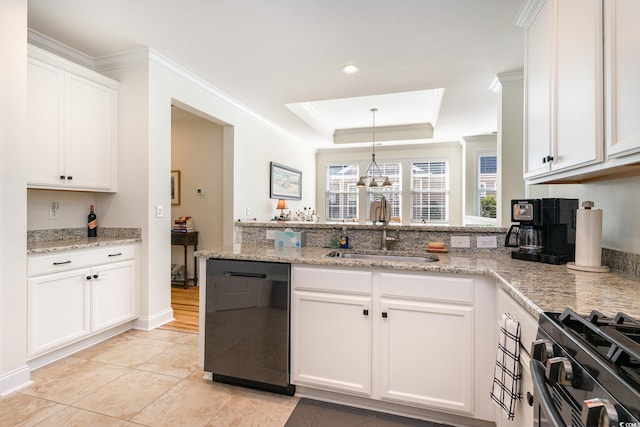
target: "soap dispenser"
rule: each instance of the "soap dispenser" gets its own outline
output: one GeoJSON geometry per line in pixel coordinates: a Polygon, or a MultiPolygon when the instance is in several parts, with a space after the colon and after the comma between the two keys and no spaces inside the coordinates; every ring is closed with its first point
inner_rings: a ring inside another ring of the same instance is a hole
{"type": "Polygon", "coordinates": [[[346,226],[343,226],[342,229],[340,238],[339,242],[340,244],[340,248],[344,249],[348,249],[349,247],[349,238],[348,238],[346,226]]]}

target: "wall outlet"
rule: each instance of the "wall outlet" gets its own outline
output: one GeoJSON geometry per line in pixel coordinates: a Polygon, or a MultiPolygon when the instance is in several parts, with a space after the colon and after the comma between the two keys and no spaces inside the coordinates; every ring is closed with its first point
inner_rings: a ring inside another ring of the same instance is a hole
{"type": "Polygon", "coordinates": [[[247,217],[247,218],[251,216],[251,209],[248,207],[246,207],[245,210],[245,217],[247,217]]]}
{"type": "Polygon", "coordinates": [[[451,244],[451,248],[470,248],[470,237],[468,236],[451,236],[450,239],[451,244]]]}
{"type": "Polygon", "coordinates": [[[497,248],[497,237],[495,236],[477,236],[476,240],[476,244],[477,248],[497,248]]]}
{"type": "Polygon", "coordinates": [[[266,232],[266,239],[269,240],[274,240],[275,236],[275,232],[276,230],[271,229],[267,229],[266,232]]]}
{"type": "Polygon", "coordinates": [[[156,208],[156,217],[158,218],[162,218],[164,215],[163,206],[159,205],[157,205],[156,208]]]}
{"type": "Polygon", "coordinates": [[[59,218],[59,203],[57,202],[52,202],[49,209],[49,219],[52,220],[58,220],[59,218]]]}
{"type": "Polygon", "coordinates": [[[205,196],[205,190],[204,186],[200,186],[196,188],[196,193],[199,197],[204,198],[205,196]]]}

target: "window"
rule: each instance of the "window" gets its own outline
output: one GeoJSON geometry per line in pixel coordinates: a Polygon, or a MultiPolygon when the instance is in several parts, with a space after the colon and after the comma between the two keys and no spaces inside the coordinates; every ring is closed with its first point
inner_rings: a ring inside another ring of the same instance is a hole
{"type": "Polygon", "coordinates": [[[496,186],[497,180],[497,157],[493,154],[489,155],[481,153],[478,157],[478,185],[477,212],[480,217],[491,218],[496,218],[497,194],[497,190],[496,186]]]}
{"type": "Polygon", "coordinates": [[[359,176],[357,164],[349,164],[347,165],[329,165],[327,168],[327,204],[327,221],[339,221],[358,218],[358,191],[356,186],[359,176]]]}
{"type": "Polygon", "coordinates": [[[412,200],[411,213],[411,222],[439,222],[444,223],[448,221],[449,205],[449,179],[448,162],[444,161],[425,161],[411,163],[411,196],[412,200]]]}
{"type": "MultiPolygon", "coordinates": [[[[401,163],[386,163],[384,164],[378,164],[378,165],[383,176],[387,176],[393,185],[390,189],[388,187],[383,190],[381,186],[382,182],[378,182],[379,186],[372,188],[367,187],[367,206],[370,206],[371,202],[380,200],[383,194],[391,207],[390,217],[394,218],[398,218],[398,221],[401,221],[401,194],[402,190],[401,167],[401,163]]],[[[369,220],[369,212],[366,212],[367,220],[369,220]]],[[[371,172],[368,176],[372,176],[371,172]]]]}

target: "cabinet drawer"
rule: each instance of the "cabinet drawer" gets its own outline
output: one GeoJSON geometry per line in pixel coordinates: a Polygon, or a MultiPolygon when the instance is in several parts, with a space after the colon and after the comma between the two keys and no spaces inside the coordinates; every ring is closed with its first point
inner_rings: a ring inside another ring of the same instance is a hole
{"type": "Polygon", "coordinates": [[[365,271],[342,270],[305,267],[294,267],[292,275],[292,284],[295,289],[304,289],[365,294],[370,295],[372,292],[372,273],[365,271]]]}
{"type": "Polygon", "coordinates": [[[52,273],[120,261],[128,259],[133,259],[135,255],[135,248],[132,244],[122,246],[113,246],[76,250],[65,251],[48,254],[32,255],[28,256],[28,277],[52,273]]]}
{"type": "Polygon", "coordinates": [[[198,245],[198,236],[197,232],[182,233],[178,233],[172,232],[171,237],[171,245],[198,245]]]}
{"type": "Polygon", "coordinates": [[[442,276],[387,273],[380,273],[380,292],[381,296],[393,296],[401,298],[416,298],[437,301],[462,303],[471,304],[473,301],[473,279],[469,278],[457,278],[442,276]]]}

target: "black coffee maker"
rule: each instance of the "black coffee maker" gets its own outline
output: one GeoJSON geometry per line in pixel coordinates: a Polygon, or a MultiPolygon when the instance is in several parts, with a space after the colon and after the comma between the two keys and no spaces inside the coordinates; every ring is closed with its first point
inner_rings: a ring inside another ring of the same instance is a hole
{"type": "Polygon", "coordinates": [[[517,223],[510,227],[505,240],[505,247],[517,247],[518,251],[512,251],[511,255],[513,259],[517,259],[555,264],[562,264],[574,260],[575,254],[576,212],[578,208],[578,199],[544,198],[540,199],[523,199],[511,200],[511,221],[517,223]]]}

